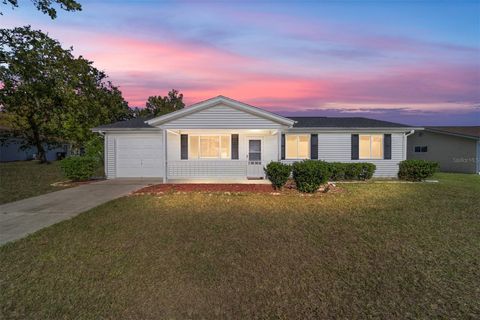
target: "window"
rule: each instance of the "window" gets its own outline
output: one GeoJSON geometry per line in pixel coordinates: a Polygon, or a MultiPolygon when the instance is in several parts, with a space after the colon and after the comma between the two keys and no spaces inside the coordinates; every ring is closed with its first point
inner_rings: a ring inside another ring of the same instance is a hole
{"type": "Polygon", "coordinates": [[[359,135],[359,159],[383,159],[383,135],[359,135]]]}
{"type": "Polygon", "coordinates": [[[206,135],[204,136],[189,136],[189,159],[230,159],[231,155],[231,137],[226,135],[206,135]]]}
{"type": "Polygon", "coordinates": [[[308,159],[310,151],[310,135],[286,135],[286,159],[308,159]]]}
{"type": "Polygon", "coordinates": [[[428,147],[426,146],[415,146],[414,150],[416,154],[417,153],[423,153],[428,152],[428,147]]]}

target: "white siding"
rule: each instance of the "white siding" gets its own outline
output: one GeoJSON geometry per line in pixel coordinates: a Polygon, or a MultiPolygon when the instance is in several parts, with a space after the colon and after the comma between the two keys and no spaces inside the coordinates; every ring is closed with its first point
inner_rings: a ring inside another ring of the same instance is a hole
{"type": "Polygon", "coordinates": [[[207,128],[211,129],[216,128],[222,129],[233,128],[242,129],[240,128],[255,129],[269,129],[282,127],[280,124],[262,117],[243,111],[237,109],[233,107],[222,105],[218,105],[192,113],[165,123],[159,126],[163,128],[180,129],[198,129],[207,128]]]}
{"type": "Polygon", "coordinates": [[[108,180],[116,177],[115,148],[115,138],[109,134],[106,134],[105,137],[105,172],[108,180]]]}
{"type": "MultiPolygon", "coordinates": [[[[398,172],[398,165],[400,161],[405,160],[404,151],[404,137],[403,133],[392,133],[392,160],[373,160],[367,159],[355,160],[351,160],[351,133],[318,133],[318,149],[319,159],[329,162],[368,162],[376,165],[375,177],[396,177],[398,172]]],[[[295,162],[293,161],[285,160],[284,162],[295,162]]]]}
{"type": "MultiPolygon", "coordinates": [[[[161,132],[154,133],[107,133],[105,136],[105,170],[108,179],[127,177],[136,177],[136,175],[128,172],[130,171],[134,172],[137,165],[135,161],[140,159],[141,166],[155,168],[155,177],[163,177],[163,141],[161,132]],[[152,141],[154,139],[155,150],[143,152],[146,158],[142,160],[140,150],[136,151],[131,145],[137,140],[142,142],[138,144],[148,147],[148,140],[152,141]]],[[[139,177],[144,175],[140,173],[139,177]]]]}
{"type": "MultiPolygon", "coordinates": [[[[265,165],[272,161],[278,161],[278,135],[265,131],[262,133],[252,133],[229,131],[232,133],[239,134],[239,160],[226,159],[218,160],[180,160],[180,135],[170,132],[168,133],[167,152],[167,177],[170,179],[198,179],[219,178],[223,179],[232,178],[246,178],[247,174],[247,168],[248,138],[258,138],[262,140],[262,161],[265,165]]],[[[181,132],[190,135],[203,134],[210,134],[207,132],[199,133],[184,131],[181,132]]],[[[221,134],[229,134],[225,132],[221,134]]]]}
{"type": "Polygon", "coordinates": [[[231,160],[199,160],[193,161],[183,160],[181,161],[177,161],[169,162],[167,166],[167,177],[170,179],[209,179],[213,178],[226,179],[245,179],[246,177],[247,161],[231,160]]]}

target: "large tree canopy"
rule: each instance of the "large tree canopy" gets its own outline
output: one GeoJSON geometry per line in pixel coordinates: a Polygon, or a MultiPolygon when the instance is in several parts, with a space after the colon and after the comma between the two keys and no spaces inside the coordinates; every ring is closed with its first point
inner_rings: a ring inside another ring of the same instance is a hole
{"type": "Polygon", "coordinates": [[[81,147],[92,135],[90,129],[100,124],[121,120],[129,117],[130,111],[119,90],[108,81],[106,75],[92,66],[92,62],[80,57],[73,57],[72,49],[63,49],[60,43],[41,31],[33,30],[29,26],[13,29],[0,29],[0,84],[0,108],[8,115],[17,134],[23,137],[26,145],[37,146],[39,158],[45,160],[44,144],[58,141],[70,143],[74,146],[81,147]]]}
{"type": "Polygon", "coordinates": [[[183,94],[180,94],[177,90],[173,89],[168,92],[167,96],[150,96],[147,101],[144,109],[135,108],[133,111],[134,114],[138,116],[143,116],[147,117],[164,115],[171,112],[179,110],[185,107],[183,100],[183,94]]]}
{"type": "MultiPolygon", "coordinates": [[[[49,15],[51,19],[55,19],[57,16],[57,10],[54,8],[54,4],[60,5],[60,9],[67,11],[81,11],[81,4],[74,0],[31,0],[36,8],[40,11],[44,13],[49,15]]],[[[18,0],[2,0],[3,5],[10,5],[14,8],[19,6],[18,4],[18,0]]]]}

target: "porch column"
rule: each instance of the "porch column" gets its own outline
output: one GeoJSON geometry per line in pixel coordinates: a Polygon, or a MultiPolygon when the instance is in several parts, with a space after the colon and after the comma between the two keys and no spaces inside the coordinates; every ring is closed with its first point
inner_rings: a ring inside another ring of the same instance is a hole
{"type": "Polygon", "coordinates": [[[166,129],[164,129],[162,130],[163,146],[163,165],[164,169],[163,176],[163,183],[167,183],[167,159],[168,155],[167,154],[167,135],[168,133],[166,129]]]}
{"type": "Polygon", "coordinates": [[[280,161],[281,159],[281,142],[282,136],[282,132],[279,128],[279,130],[277,130],[277,141],[278,139],[277,161],[280,161]]]}

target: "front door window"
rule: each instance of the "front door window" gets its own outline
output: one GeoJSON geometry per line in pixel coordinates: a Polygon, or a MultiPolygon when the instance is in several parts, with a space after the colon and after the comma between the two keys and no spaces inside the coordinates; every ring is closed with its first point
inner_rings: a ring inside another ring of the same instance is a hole
{"type": "Polygon", "coordinates": [[[256,140],[258,139],[252,140],[249,140],[249,161],[261,161],[261,140],[256,140]]]}

